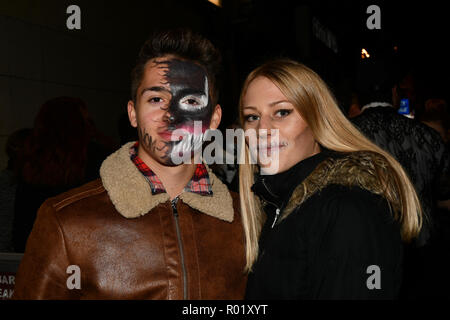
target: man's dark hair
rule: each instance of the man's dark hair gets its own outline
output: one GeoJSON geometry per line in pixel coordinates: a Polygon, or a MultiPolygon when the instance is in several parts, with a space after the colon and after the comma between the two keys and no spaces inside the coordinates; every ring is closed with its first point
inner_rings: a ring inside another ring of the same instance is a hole
{"type": "Polygon", "coordinates": [[[182,60],[187,60],[198,64],[205,68],[210,82],[211,94],[213,105],[217,103],[218,93],[216,87],[216,77],[219,71],[221,62],[221,57],[220,53],[209,40],[198,34],[188,29],[175,29],[173,30],[156,32],[145,42],[140,51],[136,65],[132,71],[131,76],[131,98],[136,104],[137,90],[142,80],[146,63],[151,59],[161,57],[167,55],[172,55],[182,60]]]}

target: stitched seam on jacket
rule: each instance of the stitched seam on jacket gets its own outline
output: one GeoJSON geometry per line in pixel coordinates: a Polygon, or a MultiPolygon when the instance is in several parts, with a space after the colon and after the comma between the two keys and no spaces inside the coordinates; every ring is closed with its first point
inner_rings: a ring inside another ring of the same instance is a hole
{"type": "Polygon", "coordinates": [[[198,283],[199,298],[197,299],[201,299],[202,297],[201,287],[200,272],[200,266],[198,256],[197,240],[196,239],[194,226],[193,219],[193,215],[191,212],[190,216],[190,220],[192,228],[193,237],[195,249],[195,254],[197,265],[198,283]]]}
{"type": "Polygon", "coordinates": [[[168,264],[166,251],[166,247],[164,230],[162,220],[161,214],[158,210],[158,214],[160,222],[160,227],[163,245],[163,252],[165,264],[166,274],[167,289],[166,292],[166,300],[169,300],[170,284],[168,274],[167,275],[168,269],[168,264]]]}
{"type": "Polygon", "coordinates": [[[99,186],[94,189],[90,189],[76,194],[62,200],[53,205],[55,206],[54,207],[57,211],[62,209],[66,206],[75,202],[83,199],[91,195],[96,195],[101,193],[105,190],[103,186],[99,186]],[[74,201],[70,201],[73,200],[74,198],[74,201]]]}
{"type": "MultiPolygon", "coordinates": [[[[64,249],[64,251],[67,263],[68,263],[67,267],[71,264],[68,253],[67,244],[66,240],[64,239],[66,238],[65,235],[63,228],[59,219],[56,213],[57,212],[53,212],[54,217],[56,222],[57,222],[59,231],[57,231],[61,233],[64,249]]],[[[80,297],[82,296],[82,295],[80,290],[76,290],[78,294],[76,295],[80,297]]],[[[74,290],[69,290],[72,291],[74,290]]]]}

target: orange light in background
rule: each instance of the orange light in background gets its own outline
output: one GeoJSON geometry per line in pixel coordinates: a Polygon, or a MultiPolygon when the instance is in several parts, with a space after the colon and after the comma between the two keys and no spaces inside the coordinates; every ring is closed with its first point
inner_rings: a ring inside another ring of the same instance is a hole
{"type": "Polygon", "coordinates": [[[393,47],[394,51],[398,51],[398,46],[395,46],[393,47]]]}
{"type": "Polygon", "coordinates": [[[369,58],[370,58],[370,54],[368,52],[364,47],[361,51],[361,57],[362,59],[369,58]]]}
{"type": "Polygon", "coordinates": [[[207,0],[210,2],[219,7],[222,7],[222,0],[207,0]]]}

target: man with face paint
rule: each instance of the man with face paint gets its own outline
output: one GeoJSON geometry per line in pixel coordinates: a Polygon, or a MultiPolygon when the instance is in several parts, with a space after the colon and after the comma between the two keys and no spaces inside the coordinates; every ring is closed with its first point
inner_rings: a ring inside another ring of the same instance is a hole
{"type": "Polygon", "coordinates": [[[144,149],[161,163],[167,165],[172,165],[189,162],[194,155],[199,152],[202,145],[204,132],[212,125],[214,129],[220,120],[221,111],[218,105],[214,108],[209,95],[209,82],[206,70],[201,66],[193,62],[180,60],[175,58],[165,57],[150,60],[145,68],[144,88],[142,84],[137,90],[142,92],[138,103],[129,102],[129,113],[132,125],[137,127],[144,149]],[[149,133],[145,127],[144,119],[138,122],[136,114],[141,111],[147,113],[152,112],[152,125],[158,122],[156,135],[149,133]],[[144,110],[136,110],[139,104],[144,104],[144,110]]]}
{"type": "Polygon", "coordinates": [[[243,299],[246,285],[244,243],[238,196],[227,188],[198,157],[206,130],[218,128],[221,117],[221,107],[216,103],[215,77],[220,56],[209,41],[189,31],[176,30],[154,34],[142,47],[136,66],[132,72],[131,99],[128,104],[128,113],[131,125],[137,129],[139,140],[124,145],[104,161],[100,170],[100,179],[46,201],[38,212],[38,217],[28,241],[25,254],[16,276],[14,299],[243,299]]]}

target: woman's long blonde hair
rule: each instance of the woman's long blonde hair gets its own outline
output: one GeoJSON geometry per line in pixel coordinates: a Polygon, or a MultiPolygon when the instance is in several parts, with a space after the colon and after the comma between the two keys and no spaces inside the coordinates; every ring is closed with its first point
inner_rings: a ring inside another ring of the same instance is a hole
{"type": "MultiPolygon", "coordinates": [[[[313,71],[307,67],[292,60],[282,59],[265,63],[250,73],[244,83],[240,97],[239,114],[242,126],[244,121],[242,102],[250,83],[258,77],[265,77],[273,82],[294,106],[311,130],[316,141],[325,148],[339,152],[372,151],[384,157],[390,167],[389,174],[379,174],[382,185],[386,187],[383,195],[391,205],[395,198],[400,204],[400,210],[394,216],[401,226],[401,233],[403,241],[409,241],[418,235],[422,224],[422,212],[420,203],[413,185],[401,165],[388,153],[370,141],[353,126],[340,110],[332,94],[322,79],[313,71]]],[[[257,165],[251,164],[248,146],[244,143],[245,152],[240,152],[245,159],[241,159],[239,173],[239,181],[241,208],[246,244],[246,270],[250,271],[258,255],[258,239],[264,220],[264,215],[259,201],[251,190],[254,180],[254,175],[257,170],[257,165]]],[[[382,173],[382,169],[376,171],[382,173]]]]}

